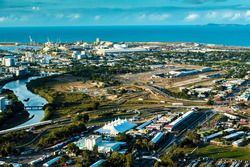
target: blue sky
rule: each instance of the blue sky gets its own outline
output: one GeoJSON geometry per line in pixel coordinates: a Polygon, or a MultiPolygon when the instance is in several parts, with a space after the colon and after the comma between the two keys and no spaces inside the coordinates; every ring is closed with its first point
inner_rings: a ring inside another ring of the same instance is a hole
{"type": "Polygon", "coordinates": [[[0,26],[80,26],[103,25],[182,25],[205,24],[211,23],[224,24],[250,24],[250,0],[0,0],[0,26]]]}

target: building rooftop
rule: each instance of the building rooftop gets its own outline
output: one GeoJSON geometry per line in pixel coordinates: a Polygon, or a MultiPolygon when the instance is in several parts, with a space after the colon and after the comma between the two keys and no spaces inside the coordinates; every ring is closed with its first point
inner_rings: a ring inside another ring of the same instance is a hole
{"type": "Polygon", "coordinates": [[[232,139],[236,137],[240,136],[244,134],[244,131],[238,131],[240,132],[236,132],[232,134],[228,135],[224,137],[223,138],[227,140],[232,139]]]}
{"type": "Polygon", "coordinates": [[[126,132],[127,131],[133,128],[137,125],[128,121],[126,120],[128,119],[122,119],[118,118],[118,119],[108,123],[109,124],[106,124],[101,128],[95,131],[102,134],[104,134],[117,135],[117,134],[126,132]]]}
{"type": "Polygon", "coordinates": [[[157,133],[151,141],[152,143],[156,143],[161,139],[164,134],[165,133],[160,132],[158,133],[157,133]]]}

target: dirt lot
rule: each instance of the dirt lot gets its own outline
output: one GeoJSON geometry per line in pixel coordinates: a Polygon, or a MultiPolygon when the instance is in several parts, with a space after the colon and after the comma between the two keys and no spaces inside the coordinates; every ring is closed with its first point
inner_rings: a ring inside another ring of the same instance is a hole
{"type": "Polygon", "coordinates": [[[196,75],[192,75],[183,77],[175,78],[151,77],[155,74],[165,73],[163,74],[165,74],[169,72],[169,71],[178,70],[183,68],[188,69],[200,69],[204,68],[201,66],[181,65],[172,65],[168,67],[170,68],[159,69],[153,70],[153,71],[135,74],[129,74],[121,75],[119,76],[120,80],[124,82],[125,83],[136,83],[145,84],[149,83],[163,87],[168,88],[175,88],[193,84],[200,82],[206,81],[210,81],[212,79],[204,79],[199,76],[201,75],[206,75],[216,73],[218,73],[218,71],[214,72],[210,72],[202,73],[196,75]]]}

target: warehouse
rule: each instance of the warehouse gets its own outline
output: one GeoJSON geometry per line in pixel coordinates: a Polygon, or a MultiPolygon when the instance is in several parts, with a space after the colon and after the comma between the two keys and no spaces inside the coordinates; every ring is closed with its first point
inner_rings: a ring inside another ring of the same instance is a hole
{"type": "Polygon", "coordinates": [[[206,142],[208,142],[212,140],[213,139],[220,137],[222,137],[223,133],[229,133],[230,134],[236,131],[234,130],[236,129],[230,128],[228,129],[227,129],[223,131],[218,132],[205,137],[204,140],[206,142]]]}
{"type": "Polygon", "coordinates": [[[190,112],[187,112],[178,118],[177,119],[166,126],[164,127],[168,130],[171,131],[175,130],[178,126],[189,118],[191,117],[189,116],[191,116],[196,112],[192,111],[188,111],[190,112]]]}
{"type": "Polygon", "coordinates": [[[244,131],[238,131],[240,132],[236,132],[232,134],[228,135],[224,137],[223,138],[223,139],[228,140],[233,140],[238,138],[244,135],[244,131]]]}

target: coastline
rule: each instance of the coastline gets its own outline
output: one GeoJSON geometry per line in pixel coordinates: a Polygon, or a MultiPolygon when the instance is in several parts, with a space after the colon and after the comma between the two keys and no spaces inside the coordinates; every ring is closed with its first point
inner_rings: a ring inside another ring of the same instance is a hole
{"type": "Polygon", "coordinates": [[[121,42],[191,42],[207,44],[213,44],[227,46],[231,46],[250,47],[249,37],[250,31],[249,29],[250,25],[179,25],[152,25],[140,26],[129,26],[46,26],[36,27],[32,26],[22,27],[0,27],[0,37],[4,43],[9,43],[13,42],[22,43],[29,43],[29,35],[34,39],[36,43],[43,43],[47,42],[48,37],[51,41],[58,41],[58,39],[63,43],[81,41],[90,42],[94,42],[97,37],[106,41],[121,42]],[[62,36],[66,33],[69,34],[66,36],[62,36]],[[135,37],[134,34],[138,34],[135,37]],[[109,34],[114,34],[112,36],[109,34]],[[223,36],[220,34],[224,34],[223,36]]]}

